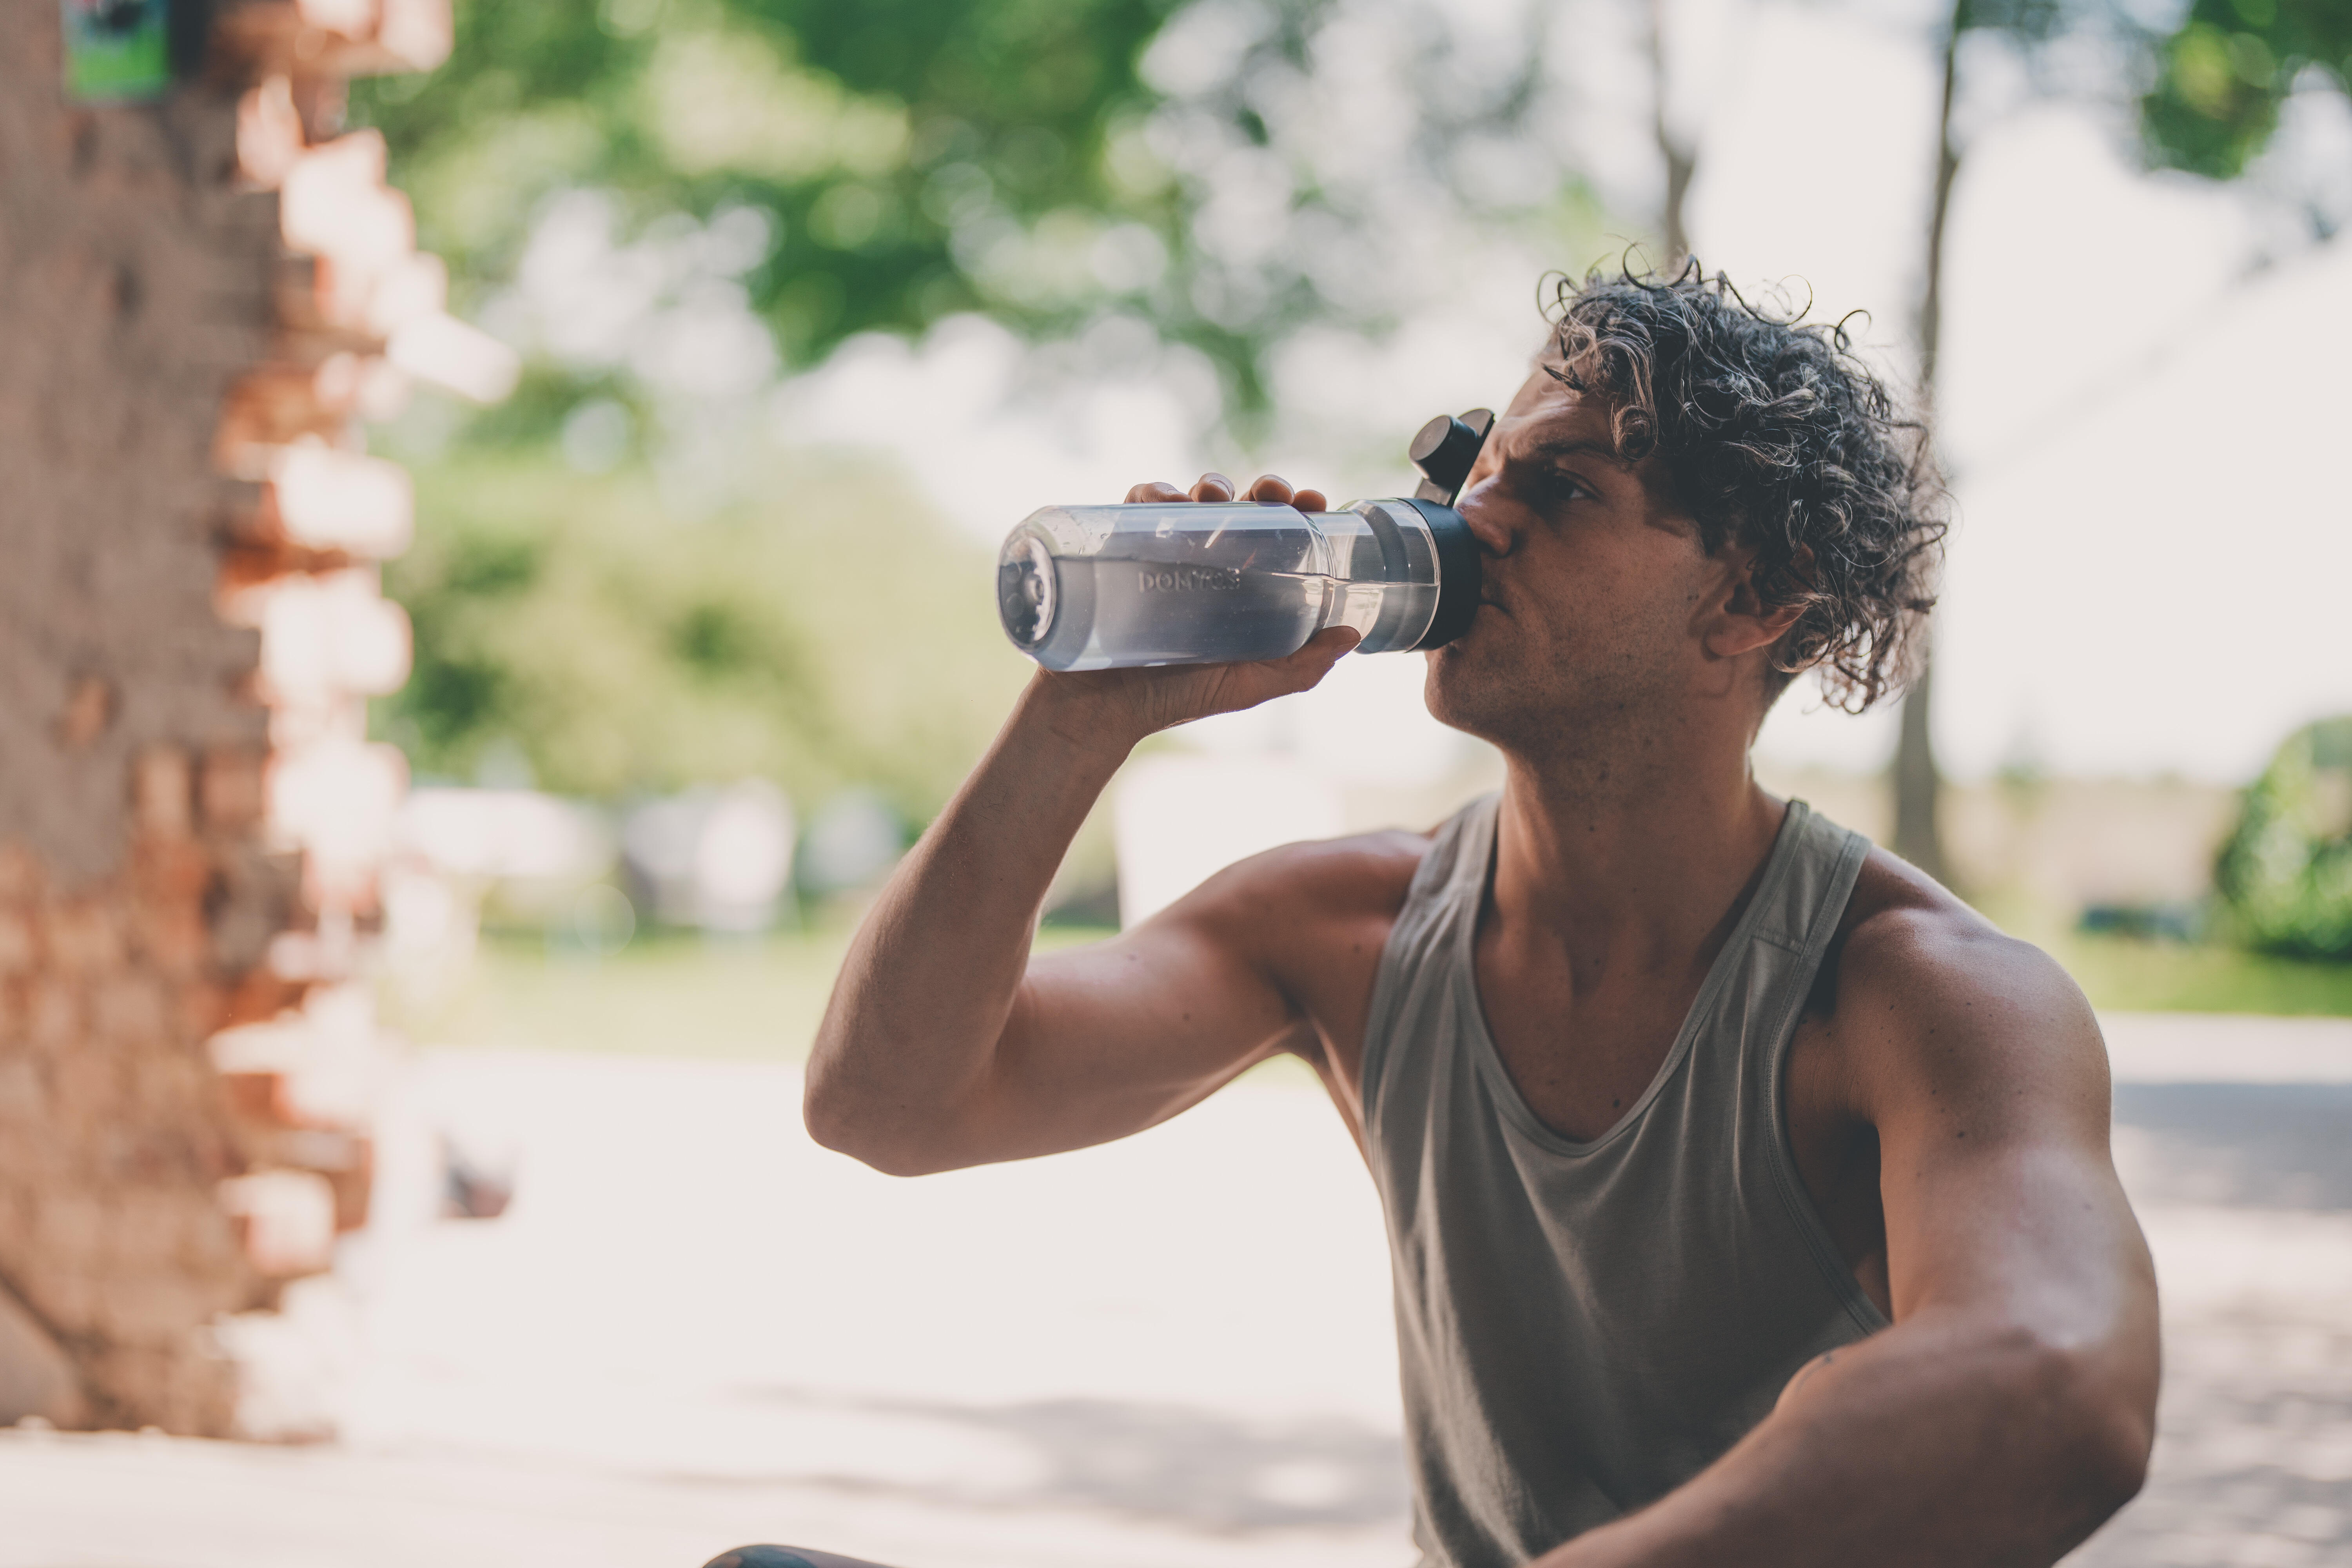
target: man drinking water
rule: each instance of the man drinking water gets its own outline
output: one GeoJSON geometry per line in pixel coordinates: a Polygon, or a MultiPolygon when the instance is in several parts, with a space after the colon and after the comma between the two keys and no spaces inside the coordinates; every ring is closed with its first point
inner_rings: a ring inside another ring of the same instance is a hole
{"type": "MultiPolygon", "coordinates": [[[[897,872],[851,950],[807,1069],[806,1118],[817,1140],[905,1175],[1083,1148],[1156,1125],[1278,1052],[1311,1064],[1359,1141],[1383,1203],[1391,1250],[1416,1538],[1432,1568],[2053,1563],[2137,1491],[2151,1445],[2158,1358],[2151,1263],[2110,1163],[2107,1067],[2094,1015],[2063,971],[1906,864],[1754,782],[1748,752],[1769,708],[1801,670],[1856,711],[1897,688],[1929,606],[1945,504],[1920,435],[1833,329],[1783,323],[1694,273],[1563,285],[1556,331],[1489,439],[1457,504],[1483,552],[1484,599],[1465,634],[1427,656],[1430,711],[1502,751],[1507,784],[1436,829],[1295,845],[1240,862],[1114,942],[1032,959],[1030,939],[1048,884],[1080,823],[1135,744],[1158,730],[1314,686],[1355,638],[1335,628],[1280,661],[1037,675],[963,789],[897,872]]],[[[1324,498],[1265,477],[1246,493],[1320,510],[1324,498]]],[[[845,1562],[751,1547],[721,1563],[845,1562]]],[[[1233,499],[1213,474],[1189,499],[1233,499]]],[[[1184,500],[1153,484],[1129,500],[1184,500]]]]}

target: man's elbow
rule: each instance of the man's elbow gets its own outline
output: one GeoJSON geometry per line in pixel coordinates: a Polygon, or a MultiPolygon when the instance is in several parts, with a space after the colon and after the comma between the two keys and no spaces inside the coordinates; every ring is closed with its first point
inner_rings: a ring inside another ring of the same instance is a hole
{"type": "Polygon", "coordinates": [[[803,1121],[812,1140],[822,1147],[855,1159],[885,1174],[902,1177],[929,1174],[952,1168],[956,1163],[940,1158],[943,1139],[918,1129],[898,1125],[904,1119],[841,1086],[831,1076],[812,1069],[803,1086],[803,1121]]]}
{"type": "Polygon", "coordinates": [[[2068,1511],[2078,1518],[2085,1535],[2137,1497],[2146,1480],[2155,1436],[2155,1369],[2136,1366],[2132,1356],[2110,1345],[2063,1345],[2036,1341],[2030,1351],[2020,1414],[2048,1441],[2051,1478],[2060,1481],[2068,1511]]]}

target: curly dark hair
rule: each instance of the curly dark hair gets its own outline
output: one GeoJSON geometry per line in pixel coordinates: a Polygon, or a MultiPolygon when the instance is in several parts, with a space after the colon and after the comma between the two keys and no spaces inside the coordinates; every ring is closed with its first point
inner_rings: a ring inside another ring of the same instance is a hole
{"type": "Polygon", "coordinates": [[[1773,650],[1773,698],[1801,671],[1815,668],[1831,705],[1859,713],[1911,678],[1948,529],[1948,499],[1923,425],[1854,354],[1843,323],[1804,323],[1807,307],[1780,314],[1750,305],[1720,272],[1709,279],[1694,259],[1671,278],[1630,268],[1548,281],[1558,363],[1545,371],[1578,392],[1597,394],[1611,404],[1612,437],[1621,456],[1637,462],[1655,453],[1712,552],[1737,540],[1758,549],[1753,582],[1768,605],[1803,605],[1803,614],[1773,650]]]}

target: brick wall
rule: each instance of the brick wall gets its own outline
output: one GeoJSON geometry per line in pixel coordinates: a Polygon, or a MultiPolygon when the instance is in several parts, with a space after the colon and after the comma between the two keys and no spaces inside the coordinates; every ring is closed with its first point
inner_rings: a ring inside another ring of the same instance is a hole
{"type": "Polygon", "coordinates": [[[447,47],[446,0],[225,0],[199,31],[202,61],[158,102],[90,107],[62,98],[59,0],[0,0],[0,1415],[217,1434],[236,1430],[239,1373],[211,1328],[226,1314],[268,1309],[283,1281],[327,1267],[336,1234],[365,1220],[369,1163],[362,1058],[379,1047],[361,977],[374,912],[373,864],[404,783],[397,756],[364,742],[364,700],[405,678],[406,622],[375,593],[374,562],[406,543],[406,477],[362,450],[355,418],[396,405],[415,370],[462,384],[498,378],[499,352],[441,314],[438,269],[415,252],[405,201],[384,187],[381,142],[335,134],[342,73],[431,66],[447,47]]]}

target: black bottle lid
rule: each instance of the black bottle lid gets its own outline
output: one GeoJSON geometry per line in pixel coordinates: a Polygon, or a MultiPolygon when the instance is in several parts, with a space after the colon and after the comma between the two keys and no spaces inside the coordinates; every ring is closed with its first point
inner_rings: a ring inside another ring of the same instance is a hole
{"type": "Polygon", "coordinates": [[[1425,478],[1410,501],[1430,525],[1438,557],[1440,600],[1428,632],[1414,646],[1415,652],[1441,647],[1467,630],[1481,600],[1483,574],[1481,555],[1474,534],[1453,505],[1472,469],[1496,419],[1491,410],[1477,407],[1459,416],[1439,416],[1424,426],[1409,447],[1409,457],[1425,478]]]}
{"type": "Polygon", "coordinates": [[[1479,546],[1466,521],[1449,505],[1417,495],[1407,500],[1429,525],[1438,564],[1439,599],[1430,626],[1409,651],[1424,651],[1444,646],[1468,629],[1482,598],[1483,565],[1479,546]]]}
{"type": "Polygon", "coordinates": [[[1478,407],[1458,416],[1441,415],[1432,419],[1419,431],[1409,448],[1409,458],[1425,479],[1415,493],[1416,498],[1451,506],[1466,480],[1496,418],[1491,410],[1478,407]]]}

